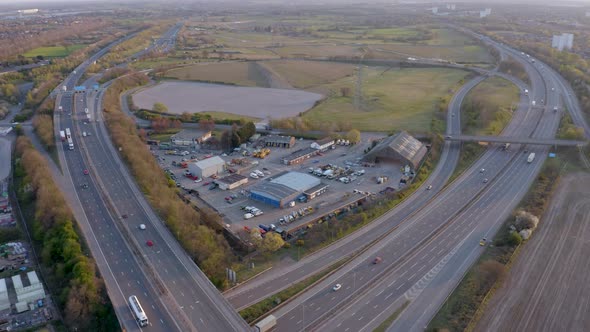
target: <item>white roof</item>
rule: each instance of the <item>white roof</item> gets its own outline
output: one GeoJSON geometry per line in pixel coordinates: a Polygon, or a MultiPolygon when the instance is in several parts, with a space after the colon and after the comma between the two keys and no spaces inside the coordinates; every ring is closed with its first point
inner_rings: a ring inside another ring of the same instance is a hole
{"type": "Polygon", "coordinates": [[[38,284],[40,283],[37,275],[35,271],[31,271],[27,273],[27,276],[29,280],[31,285],[38,284]]]}
{"type": "Polygon", "coordinates": [[[20,275],[14,275],[16,276],[12,276],[12,281],[15,289],[21,289],[23,288],[23,284],[20,275]]]}
{"type": "Polygon", "coordinates": [[[7,293],[7,291],[6,280],[4,279],[0,279],[0,296],[1,298],[1,294],[6,293],[7,293]]]}
{"type": "Polygon", "coordinates": [[[319,178],[304,173],[296,172],[289,172],[276,178],[271,180],[270,182],[283,185],[296,191],[304,191],[314,187],[320,184],[321,182],[319,178]]]}
{"type": "Polygon", "coordinates": [[[219,165],[224,165],[225,161],[221,158],[219,156],[215,156],[210,158],[199,161],[195,163],[194,164],[201,169],[207,169],[207,168],[219,165]]]}

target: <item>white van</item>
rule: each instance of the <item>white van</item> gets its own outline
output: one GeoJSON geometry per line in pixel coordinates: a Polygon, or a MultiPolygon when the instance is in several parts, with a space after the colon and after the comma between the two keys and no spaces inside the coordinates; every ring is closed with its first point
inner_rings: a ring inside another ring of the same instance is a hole
{"type": "Polygon", "coordinates": [[[250,213],[245,213],[243,217],[247,220],[253,218],[254,216],[254,215],[250,213]]]}

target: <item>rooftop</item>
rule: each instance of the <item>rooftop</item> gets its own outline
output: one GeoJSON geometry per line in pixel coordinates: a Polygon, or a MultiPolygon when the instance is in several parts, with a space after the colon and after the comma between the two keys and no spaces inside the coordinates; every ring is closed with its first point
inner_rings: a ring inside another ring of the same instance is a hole
{"type": "Polygon", "coordinates": [[[271,135],[267,135],[269,136],[264,137],[264,141],[267,142],[287,143],[289,143],[295,138],[291,136],[271,135]]]}
{"type": "Polygon", "coordinates": [[[248,178],[244,176],[239,174],[231,174],[227,176],[216,180],[216,181],[225,183],[230,184],[235,183],[244,179],[246,179],[248,178]]]}
{"type": "Polygon", "coordinates": [[[275,178],[269,181],[272,183],[280,184],[297,191],[301,192],[310,189],[322,183],[318,178],[305,173],[295,172],[288,172],[275,178]]]}
{"type": "Polygon", "coordinates": [[[317,150],[310,147],[302,149],[298,150],[297,150],[290,154],[284,157],[284,159],[291,160],[313,153],[317,153],[317,150]]]}
{"type": "Polygon", "coordinates": [[[218,156],[215,156],[210,158],[199,161],[193,164],[202,169],[222,164],[225,164],[225,162],[222,158],[218,156]]]}
{"type": "Polygon", "coordinates": [[[392,137],[393,139],[387,145],[396,151],[405,158],[409,160],[413,159],[422,147],[423,145],[420,141],[411,136],[407,132],[403,131],[398,134],[392,137]]]}
{"type": "Polygon", "coordinates": [[[207,135],[207,134],[212,131],[209,130],[197,129],[185,129],[171,136],[171,140],[192,140],[200,138],[203,136],[207,135]]]}
{"type": "Polygon", "coordinates": [[[328,137],[318,140],[317,140],[314,142],[321,146],[329,143],[334,142],[334,139],[330,137],[328,137]]]}
{"type": "Polygon", "coordinates": [[[282,184],[275,183],[266,181],[262,181],[254,187],[249,190],[254,193],[259,193],[263,194],[267,196],[271,196],[277,200],[280,200],[296,193],[297,191],[290,188],[282,184]]]}

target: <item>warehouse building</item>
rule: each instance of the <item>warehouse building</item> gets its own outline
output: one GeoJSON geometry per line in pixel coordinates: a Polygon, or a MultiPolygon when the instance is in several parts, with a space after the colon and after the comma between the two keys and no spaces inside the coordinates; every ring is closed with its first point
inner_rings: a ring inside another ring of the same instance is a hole
{"type": "MultiPolygon", "coordinates": [[[[288,206],[298,198],[311,190],[317,192],[322,190],[321,181],[316,177],[304,173],[296,172],[287,172],[278,176],[258,184],[250,189],[250,198],[260,201],[273,206],[282,208],[288,206]]],[[[317,197],[317,194],[309,196],[317,197]]]]}
{"type": "Polygon", "coordinates": [[[231,190],[236,188],[247,183],[248,183],[248,178],[242,175],[238,174],[232,174],[227,176],[220,179],[215,180],[214,182],[218,185],[220,189],[225,190],[231,190]]]}
{"type": "Polygon", "coordinates": [[[224,160],[218,156],[215,156],[210,158],[202,160],[197,162],[189,163],[188,168],[192,175],[196,176],[200,178],[210,177],[210,176],[219,174],[219,173],[223,172],[225,164],[224,160]]]}
{"type": "Polygon", "coordinates": [[[299,164],[312,157],[318,154],[318,150],[315,149],[310,147],[308,148],[302,149],[295,151],[282,159],[283,164],[288,165],[292,165],[299,164]]]}
{"type": "Polygon", "coordinates": [[[264,144],[267,147],[273,147],[290,148],[294,146],[295,144],[295,138],[292,136],[270,135],[263,138],[264,144]]]}
{"type": "Polygon", "coordinates": [[[311,148],[321,151],[326,151],[331,148],[335,144],[335,140],[329,137],[320,140],[314,141],[316,142],[311,143],[311,148]]]}
{"type": "Polygon", "coordinates": [[[5,310],[10,308],[11,304],[8,295],[8,291],[6,281],[5,279],[0,279],[0,310],[5,310]]]}
{"type": "Polygon", "coordinates": [[[184,146],[189,146],[193,147],[204,142],[211,137],[212,134],[210,130],[189,129],[185,129],[171,136],[171,141],[173,145],[184,146]]]}
{"type": "Polygon", "coordinates": [[[404,131],[386,138],[371,150],[364,158],[364,160],[369,162],[390,161],[402,163],[404,165],[409,165],[413,170],[417,169],[427,153],[427,149],[425,145],[404,131]]]}

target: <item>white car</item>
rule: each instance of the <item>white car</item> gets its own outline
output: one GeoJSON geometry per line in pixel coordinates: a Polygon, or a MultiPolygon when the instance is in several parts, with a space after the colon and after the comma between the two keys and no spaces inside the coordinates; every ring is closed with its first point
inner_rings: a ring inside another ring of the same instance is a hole
{"type": "Polygon", "coordinates": [[[480,168],[480,173],[484,173],[485,171],[485,170],[483,167],[481,170],[480,168]]]}
{"type": "Polygon", "coordinates": [[[243,217],[247,220],[253,218],[254,216],[254,215],[250,213],[245,213],[243,217]]]}
{"type": "Polygon", "coordinates": [[[332,289],[333,291],[337,291],[341,289],[342,285],[341,284],[338,284],[334,285],[332,289]]]}
{"type": "Polygon", "coordinates": [[[254,179],[258,179],[258,175],[257,174],[253,172],[252,174],[251,172],[249,176],[254,179]]]}
{"type": "Polygon", "coordinates": [[[144,224],[140,224],[139,227],[139,229],[144,230],[146,229],[146,225],[144,224]]]}
{"type": "Polygon", "coordinates": [[[194,183],[198,183],[202,182],[202,178],[197,178],[199,179],[194,180],[194,183]]]}

